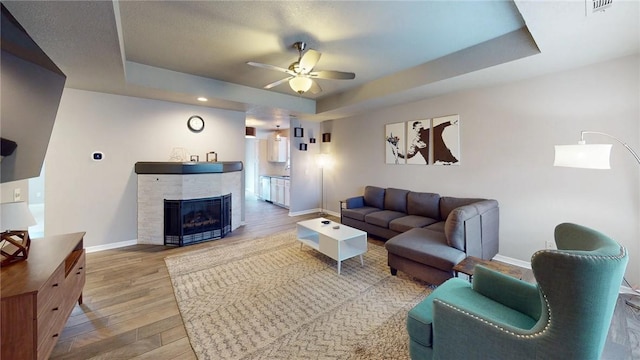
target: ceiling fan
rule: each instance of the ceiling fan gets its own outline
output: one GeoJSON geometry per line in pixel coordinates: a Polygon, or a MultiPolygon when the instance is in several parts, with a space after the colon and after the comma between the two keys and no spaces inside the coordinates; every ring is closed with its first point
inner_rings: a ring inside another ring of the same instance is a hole
{"type": "Polygon", "coordinates": [[[321,92],[322,90],[318,84],[312,79],[338,79],[342,80],[355,78],[355,73],[329,70],[324,70],[312,71],[321,57],[321,53],[313,49],[309,49],[303,53],[307,46],[306,42],[296,42],[291,46],[299,52],[298,60],[291,63],[287,69],[272,65],[254,62],[247,62],[248,65],[282,72],[290,75],[285,78],[266,85],[263,89],[269,89],[288,81],[291,88],[295,91],[300,94],[310,91],[314,94],[321,92]]]}

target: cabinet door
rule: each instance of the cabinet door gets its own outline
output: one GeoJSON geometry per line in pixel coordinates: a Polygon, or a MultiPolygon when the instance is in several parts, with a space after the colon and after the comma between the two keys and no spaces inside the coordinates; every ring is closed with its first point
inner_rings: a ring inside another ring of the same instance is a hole
{"type": "Polygon", "coordinates": [[[291,206],[290,205],[290,180],[285,180],[284,183],[284,205],[287,207],[291,206]]]}
{"type": "Polygon", "coordinates": [[[277,202],[277,183],[275,180],[277,179],[271,179],[270,190],[271,194],[269,195],[271,196],[270,201],[275,202],[273,203],[277,202]]]}

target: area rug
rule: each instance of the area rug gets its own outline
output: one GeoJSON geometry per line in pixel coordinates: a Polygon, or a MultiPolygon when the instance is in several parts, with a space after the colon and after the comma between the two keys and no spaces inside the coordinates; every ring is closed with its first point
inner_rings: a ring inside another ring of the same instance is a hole
{"type": "Polygon", "coordinates": [[[432,291],[427,285],[401,275],[391,277],[386,261],[386,250],[381,245],[369,244],[364,257],[364,267],[357,257],[343,261],[341,275],[337,274],[336,261],[298,242],[295,232],[291,231],[268,237],[219,245],[206,250],[199,250],[165,259],[181,314],[193,349],[199,359],[408,359],[408,337],[405,326],[407,312],[432,291]]]}

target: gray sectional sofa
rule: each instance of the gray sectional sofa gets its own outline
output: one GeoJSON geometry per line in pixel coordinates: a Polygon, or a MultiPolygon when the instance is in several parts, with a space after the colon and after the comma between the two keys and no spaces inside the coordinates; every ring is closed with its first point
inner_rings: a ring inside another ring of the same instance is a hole
{"type": "Polygon", "coordinates": [[[473,256],[485,259],[491,259],[498,253],[499,209],[497,200],[447,197],[434,193],[415,192],[401,189],[366,186],[363,195],[346,199],[341,206],[341,222],[346,225],[360,229],[368,233],[387,240],[385,246],[388,252],[388,262],[393,276],[399,270],[432,284],[438,285],[454,276],[452,268],[467,256],[473,256]]]}

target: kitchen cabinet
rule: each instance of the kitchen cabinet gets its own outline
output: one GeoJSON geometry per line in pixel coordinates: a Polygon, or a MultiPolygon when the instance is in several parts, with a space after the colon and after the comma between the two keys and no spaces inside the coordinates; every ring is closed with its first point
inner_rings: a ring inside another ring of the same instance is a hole
{"type": "Polygon", "coordinates": [[[261,186],[260,195],[261,199],[283,207],[289,208],[290,204],[290,197],[289,193],[290,185],[290,180],[281,176],[272,176],[260,175],[260,182],[261,186]]]}
{"type": "Polygon", "coordinates": [[[270,162],[286,162],[288,157],[288,141],[286,137],[280,137],[280,141],[277,141],[275,135],[273,135],[268,137],[267,144],[267,160],[270,162]]]}
{"type": "Polygon", "coordinates": [[[271,177],[269,176],[260,176],[260,195],[259,195],[261,199],[267,201],[271,201],[271,177]]]}
{"type": "Polygon", "coordinates": [[[290,180],[286,179],[285,181],[284,179],[284,206],[288,208],[290,207],[290,180]]]}

